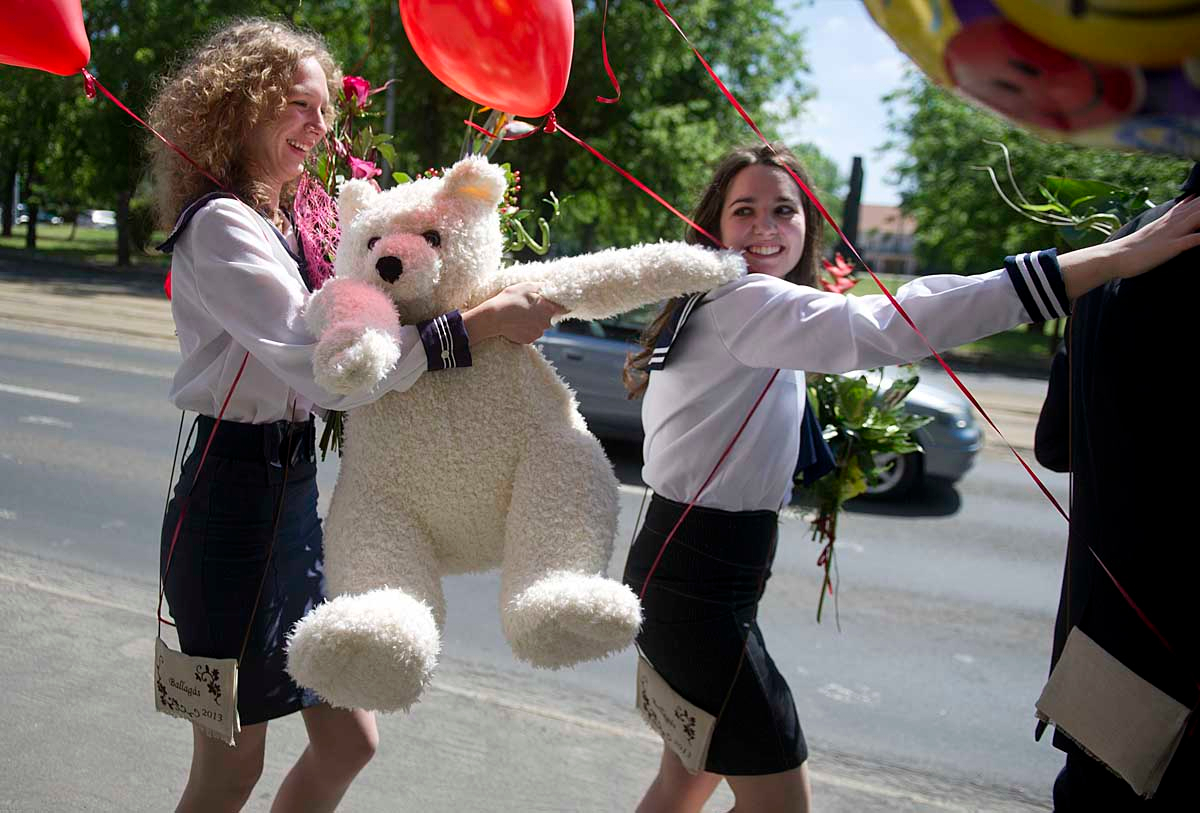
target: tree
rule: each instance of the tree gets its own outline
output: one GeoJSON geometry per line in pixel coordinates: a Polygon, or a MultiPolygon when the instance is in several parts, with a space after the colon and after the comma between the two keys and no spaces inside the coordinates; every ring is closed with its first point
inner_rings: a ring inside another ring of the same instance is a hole
{"type": "MultiPolygon", "coordinates": [[[[446,88],[419,62],[404,34],[393,0],[336,0],[302,3],[291,0],[90,0],[85,9],[95,76],[137,114],[144,113],[155,81],[208,32],[236,14],[282,17],[323,34],[347,72],[362,75],[378,86],[394,77],[396,169],[412,174],[456,160],[472,105],[446,88]]],[[[594,0],[577,1],[572,78],[558,112],[561,122],[683,210],[688,210],[717,156],[729,146],[756,138],[710,81],[688,47],[652,3],[611,0],[608,19],[608,51],[624,91],[619,105],[597,104],[596,95],[611,95],[600,52],[601,6],[594,0]]],[[[25,99],[48,98],[45,82],[60,105],[53,119],[31,126],[10,120],[9,115],[32,116],[5,91],[0,98],[0,182],[16,157],[36,148],[32,169],[51,201],[116,209],[118,216],[118,260],[125,265],[131,256],[130,207],[145,176],[147,133],[107,99],[83,100],[81,80],[0,67],[0,91],[18,88],[25,99]]],[[[551,190],[567,201],[555,231],[555,250],[571,252],[680,235],[683,225],[620,176],[561,135],[542,134],[503,146],[497,158],[522,170],[526,206],[534,207],[551,190]]],[[[807,95],[801,44],[772,0],[698,0],[672,11],[706,58],[769,135],[800,112],[807,95]]],[[[802,149],[819,186],[839,184],[836,169],[814,150],[802,149]]]]}
{"type": "MultiPolygon", "coordinates": [[[[1189,162],[1141,153],[1130,153],[1045,142],[1012,125],[974,107],[911,73],[906,86],[889,97],[892,141],[906,156],[897,169],[901,185],[901,208],[917,220],[916,253],[923,272],[975,273],[996,267],[1002,254],[1057,244],[1054,228],[1032,222],[1003,204],[986,173],[973,168],[992,165],[1003,177],[1003,155],[990,141],[1004,143],[1010,150],[1017,180],[1035,185],[1051,175],[1096,180],[1134,189],[1148,186],[1151,199],[1158,202],[1173,196],[1186,174],[1189,162]]],[[[1032,198],[1037,187],[1024,189],[1032,198]]]]}
{"type": "Polygon", "coordinates": [[[43,167],[45,157],[61,127],[61,119],[67,99],[61,78],[34,70],[5,67],[0,70],[0,184],[5,184],[0,196],[4,199],[3,234],[10,236],[14,214],[11,210],[11,198],[15,177],[19,173],[22,179],[22,198],[28,218],[26,230],[26,248],[36,248],[38,212],[46,198],[43,167]]]}
{"type": "MultiPolygon", "coordinates": [[[[591,0],[577,4],[575,44],[571,80],[556,114],[564,125],[683,210],[689,209],[713,162],[727,147],[756,138],[711,82],[685,43],[652,4],[611,0],[606,34],[610,59],[622,86],[619,104],[598,104],[594,97],[614,95],[604,72],[600,46],[601,7],[591,0]]],[[[497,158],[522,170],[526,206],[534,206],[549,190],[568,200],[555,227],[555,251],[572,252],[680,235],[683,227],[673,216],[614,172],[561,135],[541,134],[502,146],[497,158]]],[[[719,74],[767,132],[798,113],[808,94],[800,78],[804,68],[800,44],[771,0],[700,0],[677,11],[677,19],[719,74]]],[[[378,84],[382,77],[397,77],[395,142],[398,168],[409,173],[449,163],[457,157],[471,103],[445,89],[416,58],[398,22],[383,12],[390,4],[370,3],[376,44],[359,72],[378,84]]],[[[328,16],[321,28],[350,68],[362,55],[339,49],[363,45],[363,19],[350,19],[342,26],[328,16]]]]}

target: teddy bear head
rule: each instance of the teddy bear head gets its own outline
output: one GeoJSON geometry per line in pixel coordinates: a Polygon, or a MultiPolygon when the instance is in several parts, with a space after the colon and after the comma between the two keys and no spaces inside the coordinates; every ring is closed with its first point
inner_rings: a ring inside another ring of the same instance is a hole
{"type": "Polygon", "coordinates": [[[504,170],[476,155],[461,160],[439,177],[421,178],[381,192],[367,180],[351,180],[343,186],[338,201],[341,238],[333,269],[336,277],[360,279],[378,286],[392,298],[403,322],[411,325],[454,309],[464,309],[478,303],[471,301],[485,279],[499,270],[503,245],[498,208],[507,186],[504,170]]]}

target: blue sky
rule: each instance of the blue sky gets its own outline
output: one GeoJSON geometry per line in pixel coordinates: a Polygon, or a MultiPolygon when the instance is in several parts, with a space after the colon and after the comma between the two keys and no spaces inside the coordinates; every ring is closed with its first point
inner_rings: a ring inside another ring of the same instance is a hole
{"type": "Polygon", "coordinates": [[[817,94],[798,121],[784,131],[785,140],[811,142],[836,161],[848,176],[853,155],[861,155],[864,162],[864,203],[896,204],[900,197],[889,176],[898,156],[880,153],[879,148],[887,139],[886,110],[881,98],[899,85],[908,60],[875,24],[859,0],[816,0],[810,3],[794,0],[780,4],[794,8],[789,14],[793,27],[805,30],[804,43],[810,70],[807,81],[817,94]]]}

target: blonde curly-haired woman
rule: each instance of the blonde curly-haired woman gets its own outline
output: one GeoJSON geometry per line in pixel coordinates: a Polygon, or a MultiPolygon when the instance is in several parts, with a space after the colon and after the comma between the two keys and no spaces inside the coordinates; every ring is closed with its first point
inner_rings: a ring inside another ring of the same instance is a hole
{"type": "Polygon", "coordinates": [[[385,381],[370,394],[338,397],[313,383],[312,362],[315,340],[298,316],[310,292],[287,209],[306,158],[325,135],[332,112],[330,98],[340,90],[340,72],[320,38],[277,22],[251,19],[232,23],[213,34],[161,87],[150,108],[150,123],[205,170],[203,174],[166,145],[152,141],[153,172],[161,214],[175,226],[163,249],[172,252],[172,305],[182,356],[169,396],[177,407],[196,412],[195,440],[164,518],[161,549],[165,591],[185,654],[221,658],[238,657],[250,632],[239,667],[238,706],[242,729],[234,748],[194,731],[191,769],[178,811],[239,811],[261,776],[268,721],[299,711],[303,716],[310,743],[279,787],[272,811],[332,811],[378,745],[375,718],[368,712],[332,708],[293,682],[286,671],[286,635],[298,619],[323,598],[321,525],[317,513],[313,408],[348,409],[413,384],[423,373],[470,365],[470,344],[495,336],[528,343],[540,336],[559,309],[527,285],[513,286],[477,308],[402,328],[404,353],[385,381]],[[197,472],[202,449],[215,434],[203,468],[197,472]],[[233,389],[219,427],[214,418],[233,389]],[[180,509],[188,505],[176,539],[180,509]]]}

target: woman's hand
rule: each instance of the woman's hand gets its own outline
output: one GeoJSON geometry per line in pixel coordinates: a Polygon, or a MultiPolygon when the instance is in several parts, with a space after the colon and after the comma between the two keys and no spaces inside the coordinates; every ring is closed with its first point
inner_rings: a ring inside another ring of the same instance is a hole
{"type": "Polygon", "coordinates": [[[1200,246],[1200,197],[1191,196],[1178,204],[1157,220],[1130,234],[1116,240],[1061,255],[1059,260],[1068,296],[1075,299],[1109,280],[1137,276],[1161,265],[1184,251],[1200,246]]]}
{"type": "Polygon", "coordinates": [[[1116,263],[1113,276],[1122,278],[1135,276],[1163,264],[1182,252],[1200,245],[1200,197],[1193,195],[1179,203],[1161,217],[1137,231],[1111,242],[1110,246],[1121,246],[1123,257],[1121,262],[1116,263]]]}
{"type": "Polygon", "coordinates": [[[462,314],[463,323],[472,346],[486,339],[499,336],[516,343],[527,344],[534,342],[549,328],[552,318],[566,312],[565,308],[541,296],[537,283],[523,282],[509,286],[491,298],[462,314]]]}

